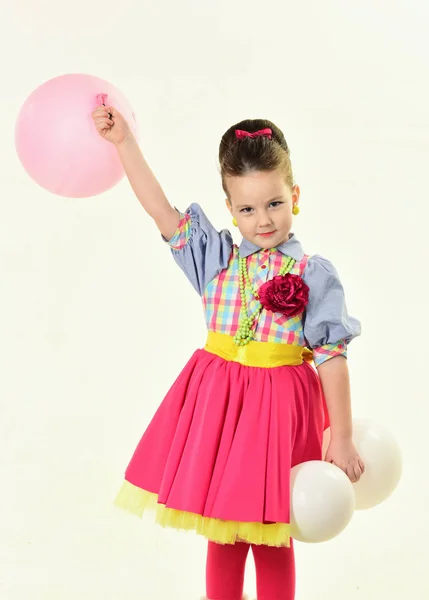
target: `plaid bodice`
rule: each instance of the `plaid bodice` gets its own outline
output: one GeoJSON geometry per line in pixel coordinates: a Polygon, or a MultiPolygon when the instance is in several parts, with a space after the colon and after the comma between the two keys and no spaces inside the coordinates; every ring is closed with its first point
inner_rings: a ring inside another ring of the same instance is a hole
{"type": "MultiPolygon", "coordinates": [[[[193,204],[181,217],[177,230],[171,239],[167,240],[176,261],[201,296],[208,331],[234,336],[239,326],[241,303],[239,281],[239,255],[246,258],[249,277],[254,286],[259,287],[278,274],[284,263],[290,256],[296,261],[290,273],[301,276],[310,289],[308,305],[303,313],[289,319],[282,314],[263,309],[258,316],[254,330],[254,340],[261,342],[275,342],[312,348],[316,366],[335,356],[347,356],[347,344],[360,333],[360,323],[347,313],[343,288],[333,264],[319,256],[310,257],[304,253],[298,240],[293,236],[279,247],[268,250],[261,249],[244,240],[240,246],[234,245],[228,231],[217,232],[198,204],[193,204]]],[[[249,289],[247,295],[247,310],[250,316],[257,311],[259,303],[249,289]]]]}

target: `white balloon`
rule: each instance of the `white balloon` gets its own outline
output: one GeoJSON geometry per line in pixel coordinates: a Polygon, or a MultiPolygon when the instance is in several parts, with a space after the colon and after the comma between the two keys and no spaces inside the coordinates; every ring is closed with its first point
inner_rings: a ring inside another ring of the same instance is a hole
{"type": "Polygon", "coordinates": [[[374,422],[367,420],[353,420],[353,439],[357,449],[365,465],[365,471],[358,482],[354,486],[356,497],[356,510],[369,509],[388,499],[399,483],[402,473],[402,456],[400,448],[394,436],[384,427],[374,422]]]}
{"type": "Polygon", "coordinates": [[[322,461],[308,461],[295,466],[291,472],[291,536],[296,540],[309,543],[317,543],[326,541],[335,537],[344,530],[351,520],[355,507],[355,498],[353,486],[345,473],[335,465],[322,461]]]}
{"type": "MultiPolygon", "coordinates": [[[[394,436],[383,426],[373,421],[365,419],[353,419],[353,442],[365,465],[365,470],[359,481],[353,485],[356,497],[356,510],[360,510],[372,508],[386,500],[393,492],[399,483],[402,473],[402,456],[400,448],[394,436]]],[[[323,445],[323,457],[325,456],[330,437],[329,429],[325,431],[323,445]]]]}

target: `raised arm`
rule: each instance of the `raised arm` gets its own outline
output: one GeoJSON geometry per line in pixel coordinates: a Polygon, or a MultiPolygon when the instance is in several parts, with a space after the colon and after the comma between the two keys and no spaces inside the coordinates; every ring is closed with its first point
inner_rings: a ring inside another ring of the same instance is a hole
{"type": "Polygon", "coordinates": [[[100,136],[115,145],[119,156],[134,193],[149,216],[153,218],[162,235],[168,240],[173,236],[177,228],[180,218],[179,214],[169,202],[164,193],[161,186],[146,161],[136,140],[123,116],[113,107],[100,106],[93,113],[93,119],[97,130],[100,136]]]}

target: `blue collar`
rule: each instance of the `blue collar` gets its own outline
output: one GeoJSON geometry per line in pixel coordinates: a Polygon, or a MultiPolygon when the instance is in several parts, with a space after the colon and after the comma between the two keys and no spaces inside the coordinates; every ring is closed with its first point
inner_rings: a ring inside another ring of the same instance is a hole
{"type": "MultiPolygon", "coordinates": [[[[289,256],[298,262],[302,260],[304,256],[304,253],[301,244],[297,239],[294,234],[290,234],[289,239],[285,242],[278,246],[276,249],[286,256],[289,256]]],[[[254,244],[243,238],[243,239],[239,247],[239,252],[240,256],[247,257],[257,252],[262,251],[260,247],[254,244]]]]}

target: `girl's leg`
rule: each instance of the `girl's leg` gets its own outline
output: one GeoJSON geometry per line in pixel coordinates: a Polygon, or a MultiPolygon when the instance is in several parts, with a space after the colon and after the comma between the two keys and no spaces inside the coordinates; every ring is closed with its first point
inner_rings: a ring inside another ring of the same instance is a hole
{"type": "Polygon", "coordinates": [[[244,580],[245,566],[248,553],[250,546],[244,543],[237,543],[234,545],[222,545],[209,542],[208,547],[206,573],[206,591],[208,600],[242,600],[244,580]]]}
{"type": "Polygon", "coordinates": [[[293,544],[292,539],[290,548],[282,548],[263,546],[252,546],[252,549],[255,561],[257,585],[257,596],[258,600],[294,600],[295,596],[295,565],[293,544]]]}

